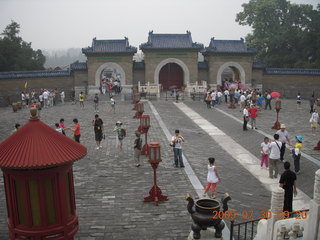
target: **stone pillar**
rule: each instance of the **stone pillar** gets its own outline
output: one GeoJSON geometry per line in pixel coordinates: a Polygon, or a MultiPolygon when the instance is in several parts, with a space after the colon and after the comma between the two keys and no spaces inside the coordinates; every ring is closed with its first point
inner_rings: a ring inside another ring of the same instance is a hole
{"type": "Polygon", "coordinates": [[[310,208],[308,214],[309,214],[308,219],[308,221],[306,235],[307,236],[302,239],[311,240],[320,240],[320,168],[315,174],[314,193],[313,198],[310,202],[310,208]]]}
{"type": "Polygon", "coordinates": [[[271,218],[267,220],[267,233],[266,240],[272,240],[273,238],[274,227],[275,223],[278,219],[278,215],[277,217],[278,212],[283,210],[284,196],[284,189],[280,188],[281,187],[276,187],[272,192],[271,206],[271,210],[272,216],[271,218]]]}

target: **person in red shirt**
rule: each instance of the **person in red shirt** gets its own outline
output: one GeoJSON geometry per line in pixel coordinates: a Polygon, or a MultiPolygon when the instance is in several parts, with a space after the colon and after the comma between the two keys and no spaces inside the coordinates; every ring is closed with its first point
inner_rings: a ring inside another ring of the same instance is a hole
{"type": "Polygon", "coordinates": [[[79,143],[80,143],[80,135],[81,137],[80,130],[80,125],[78,123],[78,119],[75,118],[74,120],[73,118],[74,128],[70,128],[74,133],[74,140],[79,143]]]}
{"type": "Polygon", "coordinates": [[[257,113],[258,109],[254,106],[256,105],[252,105],[250,109],[248,109],[250,120],[250,124],[251,122],[252,129],[259,129],[256,126],[256,121],[257,113]]]}

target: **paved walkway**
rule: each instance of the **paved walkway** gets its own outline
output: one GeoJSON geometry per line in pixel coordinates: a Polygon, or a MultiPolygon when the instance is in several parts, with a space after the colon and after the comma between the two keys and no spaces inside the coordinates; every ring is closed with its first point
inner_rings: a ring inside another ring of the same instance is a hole
{"type": "MultiPolygon", "coordinates": [[[[107,137],[103,144],[103,149],[96,151],[91,121],[94,115],[93,106],[87,103],[84,109],[80,109],[78,105],[67,104],[42,111],[42,121],[52,126],[62,117],[66,120],[66,125],[71,125],[73,117],[78,117],[82,130],[81,142],[88,148],[88,155],[83,159],[75,163],[74,168],[77,209],[80,222],[80,229],[75,239],[80,240],[127,239],[186,239],[190,230],[190,217],[186,209],[186,203],[184,196],[188,192],[195,196],[199,193],[194,188],[187,175],[188,169],[177,169],[173,167],[173,154],[168,142],[168,132],[165,134],[151,110],[149,105],[145,103],[145,112],[151,115],[151,126],[148,139],[160,142],[161,146],[162,160],[158,169],[158,183],[164,193],[169,196],[169,201],[161,203],[156,207],[151,203],[143,203],[143,196],[147,195],[152,183],[152,169],[143,156],[143,165],[139,168],[134,167],[132,147],[134,139],[134,133],[140,121],[132,118],[133,114],[131,102],[121,102],[116,98],[119,107],[115,114],[107,113],[109,105],[105,102],[101,102],[100,115],[106,124],[107,137]],[[124,153],[117,153],[115,145],[115,137],[112,132],[116,120],[122,121],[127,130],[127,136],[124,142],[124,153]]],[[[236,149],[230,152],[228,142],[222,142],[222,138],[228,137],[246,151],[250,158],[256,161],[253,156],[259,156],[259,145],[263,139],[261,132],[253,131],[243,132],[240,123],[235,120],[241,116],[239,110],[230,110],[224,105],[219,106],[220,111],[212,109],[208,110],[201,101],[186,101],[182,104],[175,104],[170,101],[151,101],[154,107],[171,135],[175,129],[180,129],[181,133],[186,139],[183,151],[194,173],[202,185],[206,185],[207,163],[207,158],[212,156],[216,157],[217,165],[223,181],[217,185],[218,199],[225,192],[229,192],[233,200],[229,202],[230,209],[240,213],[245,210],[254,211],[255,217],[259,217],[259,211],[270,209],[270,191],[266,184],[259,181],[251,173],[249,167],[243,166],[235,153],[236,149]],[[200,122],[196,123],[190,114],[185,115],[185,109],[197,117],[200,122]],[[208,128],[203,127],[202,122],[208,122],[208,128]],[[226,116],[223,112],[230,114],[226,116]]],[[[9,135],[16,121],[23,124],[28,120],[29,113],[27,109],[14,113],[8,108],[0,108],[0,142],[9,135]]],[[[298,179],[298,187],[310,197],[313,191],[314,171],[319,167],[307,159],[302,158],[302,172],[298,179]]],[[[312,137],[307,134],[296,133],[296,127],[305,117],[308,125],[307,113],[298,114],[293,124],[289,121],[296,112],[290,110],[284,113],[291,116],[282,116],[288,119],[287,125],[289,133],[303,135],[305,141],[304,150],[309,148],[312,144],[312,137]]],[[[1,178],[0,183],[0,239],[8,239],[6,222],[6,212],[3,183],[1,178]]],[[[267,133],[273,134],[271,127],[274,121],[268,111],[263,111],[259,114],[258,127],[267,133]]],[[[283,106],[294,107],[293,101],[284,101],[283,106]]],[[[316,152],[311,156],[319,159],[316,152]]],[[[303,108],[301,112],[307,110],[303,108]]]]}
{"type": "MultiPolygon", "coordinates": [[[[162,149],[162,161],[158,168],[158,183],[164,194],[169,195],[169,201],[160,203],[156,208],[153,203],[143,203],[143,197],[147,195],[153,184],[153,172],[149,163],[142,156],[142,165],[138,168],[134,167],[132,146],[135,137],[134,132],[139,124],[139,120],[133,118],[132,105],[128,102],[119,102],[116,114],[106,113],[107,104],[103,103],[101,108],[100,115],[106,126],[107,139],[103,143],[103,149],[96,151],[91,121],[94,115],[93,106],[87,104],[83,110],[74,105],[59,106],[42,111],[42,121],[52,126],[61,117],[65,118],[66,125],[70,126],[74,117],[78,117],[82,130],[81,142],[88,148],[88,155],[74,164],[75,187],[77,208],[80,224],[80,228],[75,239],[80,240],[86,240],[119,239],[123,240],[132,239],[185,239],[189,235],[191,220],[186,208],[187,203],[185,199],[186,192],[196,197],[196,193],[183,170],[172,167],[172,151],[157,122],[151,113],[150,109],[146,105],[146,112],[151,114],[151,125],[149,139],[160,142],[162,149]],[[124,141],[124,153],[117,153],[115,145],[115,137],[112,131],[117,120],[122,121],[127,130],[127,136],[124,141]]],[[[25,123],[30,115],[26,109],[13,114],[9,108],[1,108],[0,124],[1,128],[0,140],[4,139],[10,132],[15,122],[25,123]]],[[[0,239],[8,239],[6,221],[6,212],[3,182],[1,177],[0,188],[0,239]]]]}

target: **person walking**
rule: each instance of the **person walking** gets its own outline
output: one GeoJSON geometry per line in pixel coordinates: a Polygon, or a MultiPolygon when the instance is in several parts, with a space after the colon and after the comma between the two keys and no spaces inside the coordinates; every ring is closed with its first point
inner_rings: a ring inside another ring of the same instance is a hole
{"type": "Polygon", "coordinates": [[[297,109],[301,109],[301,96],[299,91],[296,98],[297,108],[297,109]]]}
{"type": "Polygon", "coordinates": [[[60,133],[62,133],[62,129],[60,128],[59,123],[55,123],[55,130],[60,133]]]}
{"type": "Polygon", "coordinates": [[[103,138],[103,130],[104,128],[102,119],[100,118],[98,114],[97,113],[92,121],[92,125],[94,126],[95,139],[97,147],[96,148],[98,151],[101,147],[102,149],[101,142],[103,138]]]}
{"type": "Polygon", "coordinates": [[[288,132],[287,133],[285,124],[281,124],[280,126],[280,130],[279,130],[275,133],[279,135],[279,140],[280,140],[282,144],[281,148],[280,159],[282,161],[284,160],[284,156],[286,147],[286,143],[289,143],[287,144],[291,145],[288,132]]]}
{"type": "Polygon", "coordinates": [[[20,127],[21,126],[18,122],[17,124],[16,122],[15,127],[11,132],[11,134],[15,133],[20,127]]]}
{"type": "Polygon", "coordinates": [[[211,198],[215,198],[216,188],[217,183],[222,181],[221,180],[220,177],[218,173],[217,167],[215,165],[215,158],[211,157],[213,158],[208,158],[209,163],[208,164],[207,184],[204,190],[203,198],[204,197],[206,197],[206,194],[209,190],[211,186],[211,198]]]}
{"type": "Polygon", "coordinates": [[[250,122],[253,130],[254,129],[259,129],[256,127],[256,123],[257,113],[258,109],[256,108],[254,104],[248,109],[248,110],[250,117],[250,122]]]}
{"type": "Polygon", "coordinates": [[[225,89],[224,94],[225,99],[225,103],[228,103],[228,97],[230,94],[229,90],[227,89],[225,89]]]}
{"type": "Polygon", "coordinates": [[[302,136],[295,136],[296,143],[293,149],[292,150],[292,154],[294,161],[294,169],[296,174],[299,174],[300,172],[300,160],[301,156],[302,142],[302,136]]]}
{"type": "Polygon", "coordinates": [[[213,108],[215,106],[216,102],[217,95],[214,89],[211,93],[211,107],[213,108]]]}
{"type": "Polygon", "coordinates": [[[211,93],[209,92],[207,92],[205,100],[207,108],[210,108],[211,100],[212,100],[211,97],[211,93]]]}
{"type": "Polygon", "coordinates": [[[113,112],[115,115],[115,111],[116,103],[112,95],[110,98],[110,101],[111,107],[109,111],[109,112],[113,112]]]}
{"type": "Polygon", "coordinates": [[[82,92],[80,92],[79,97],[80,107],[84,108],[84,93],[82,92]]]}
{"type": "Polygon", "coordinates": [[[76,97],[75,90],[73,87],[70,92],[70,96],[72,103],[72,104],[76,104],[76,97]]]}
{"type": "Polygon", "coordinates": [[[316,109],[313,109],[313,111],[311,117],[309,121],[311,125],[312,133],[314,135],[316,135],[316,130],[319,123],[319,114],[316,109]]]}
{"type": "Polygon", "coordinates": [[[247,129],[247,124],[249,120],[249,117],[248,106],[245,106],[243,110],[243,131],[246,131],[247,129]]]}
{"type": "Polygon", "coordinates": [[[266,168],[268,168],[268,162],[270,150],[269,149],[270,146],[269,139],[268,137],[265,137],[263,142],[261,144],[261,168],[263,168],[263,164],[265,164],[266,168]]]}
{"type": "Polygon", "coordinates": [[[67,129],[64,123],[64,119],[62,117],[59,122],[59,126],[62,130],[62,134],[66,135],[65,132],[66,128],[67,129]]]}
{"type": "Polygon", "coordinates": [[[96,93],[93,100],[94,102],[94,106],[95,112],[99,112],[99,97],[98,93],[96,93]]]}
{"type": "Polygon", "coordinates": [[[310,107],[310,113],[313,113],[315,101],[314,94],[310,97],[309,101],[310,107]]]}
{"type": "Polygon", "coordinates": [[[80,126],[78,122],[78,119],[76,118],[74,119],[73,120],[74,126],[72,129],[70,126],[70,128],[74,133],[74,140],[79,143],[80,143],[81,132],[80,131],[80,126]]]}
{"type": "Polygon", "coordinates": [[[177,130],[175,130],[175,135],[173,136],[172,137],[171,141],[173,145],[174,157],[175,167],[178,167],[180,165],[181,168],[184,168],[184,165],[182,157],[182,142],[186,141],[185,140],[180,134],[180,132],[177,128],[177,130]]]}
{"type": "Polygon", "coordinates": [[[265,94],[265,110],[267,110],[268,105],[269,107],[269,109],[272,110],[271,105],[271,103],[272,97],[268,91],[266,91],[265,94]]]}
{"type": "Polygon", "coordinates": [[[47,108],[49,107],[49,94],[48,90],[45,89],[42,95],[43,95],[44,107],[47,108]]]}
{"type": "Polygon", "coordinates": [[[278,176],[278,165],[280,161],[280,151],[282,144],[280,140],[279,142],[279,136],[278,134],[274,134],[274,140],[270,143],[269,148],[270,152],[269,161],[269,178],[277,178],[278,176]]]}
{"type": "Polygon", "coordinates": [[[121,121],[117,121],[116,124],[116,125],[113,131],[114,132],[116,133],[116,143],[118,151],[118,152],[122,152],[123,149],[122,148],[123,140],[126,134],[125,133],[125,128],[124,130],[123,125],[121,121]]]}
{"type": "Polygon", "coordinates": [[[284,164],[284,168],[285,170],[282,174],[279,181],[279,187],[283,188],[285,191],[284,199],[283,212],[286,211],[287,211],[290,213],[294,212],[293,211],[292,203],[293,201],[293,195],[297,195],[296,178],[297,180],[296,174],[290,170],[290,164],[289,162],[285,162],[284,164]]]}
{"type": "Polygon", "coordinates": [[[60,93],[60,95],[61,101],[64,106],[65,103],[65,93],[63,89],[62,89],[60,93]]]}
{"type": "Polygon", "coordinates": [[[245,109],[246,103],[245,105],[246,101],[246,95],[245,97],[244,93],[242,93],[239,100],[240,101],[239,105],[240,103],[240,112],[245,109]]]}
{"type": "Polygon", "coordinates": [[[138,167],[140,166],[140,158],[142,147],[142,140],[140,136],[141,136],[140,132],[136,132],[136,134],[135,132],[136,138],[134,142],[134,156],[135,166],[138,167]]]}

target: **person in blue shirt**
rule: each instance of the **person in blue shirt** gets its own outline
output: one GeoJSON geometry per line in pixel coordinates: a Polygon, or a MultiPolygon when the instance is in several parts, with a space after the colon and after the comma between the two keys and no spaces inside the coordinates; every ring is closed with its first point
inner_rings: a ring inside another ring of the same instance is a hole
{"type": "Polygon", "coordinates": [[[257,99],[257,106],[259,109],[263,107],[262,106],[264,98],[263,95],[262,97],[260,93],[259,96],[257,99]]]}

